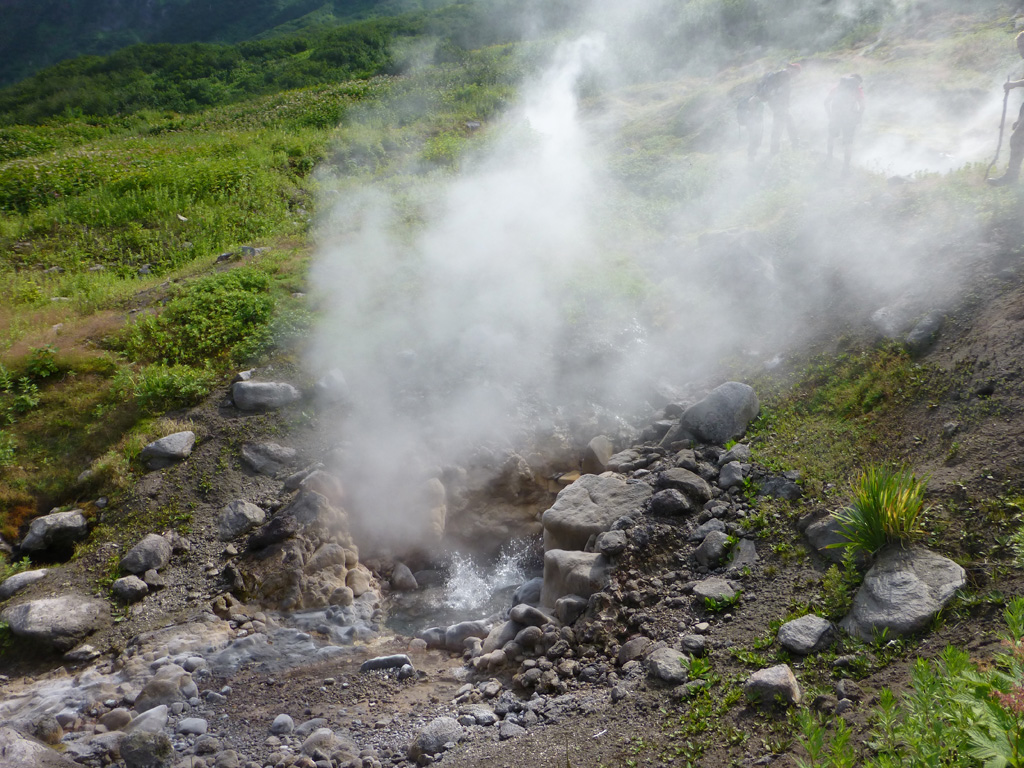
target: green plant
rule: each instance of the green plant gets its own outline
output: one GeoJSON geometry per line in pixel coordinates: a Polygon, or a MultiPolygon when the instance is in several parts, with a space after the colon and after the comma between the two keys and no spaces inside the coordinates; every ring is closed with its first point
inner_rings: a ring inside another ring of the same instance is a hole
{"type": "Polygon", "coordinates": [[[829,567],[822,579],[822,611],[827,618],[838,620],[848,613],[852,605],[853,595],[863,579],[862,575],[857,567],[854,551],[849,547],[844,551],[841,566],[835,564],[829,567]]]}
{"type": "Polygon", "coordinates": [[[133,397],[137,402],[140,410],[146,414],[157,414],[179,406],[196,404],[211,391],[216,376],[210,371],[185,365],[164,365],[156,364],[143,367],[136,373],[124,368],[115,377],[112,388],[112,397],[133,397]]]}
{"type": "Polygon", "coordinates": [[[702,657],[690,657],[686,663],[688,675],[691,680],[701,679],[707,677],[712,671],[712,666],[710,661],[702,657]]]}
{"type": "Polygon", "coordinates": [[[4,430],[0,430],[0,468],[4,468],[14,466],[17,448],[17,443],[15,437],[10,433],[4,430]]]}
{"type": "Polygon", "coordinates": [[[847,546],[854,551],[872,555],[888,543],[906,543],[922,535],[919,519],[925,509],[923,503],[925,483],[917,479],[907,469],[895,469],[879,466],[871,466],[854,481],[852,489],[853,503],[837,514],[836,518],[847,541],[829,545],[833,547],[847,546]]]}
{"type": "Polygon", "coordinates": [[[26,366],[27,373],[34,379],[45,379],[55,374],[60,370],[55,358],[56,350],[51,344],[44,347],[32,349],[26,366]]]}
{"type": "Polygon", "coordinates": [[[740,602],[742,591],[738,590],[731,595],[721,598],[705,597],[703,602],[705,610],[711,613],[721,613],[735,606],[740,602]]]}

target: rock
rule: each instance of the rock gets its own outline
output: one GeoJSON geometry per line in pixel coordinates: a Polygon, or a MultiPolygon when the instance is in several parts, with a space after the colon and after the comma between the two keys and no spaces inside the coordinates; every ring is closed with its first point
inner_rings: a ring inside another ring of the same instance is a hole
{"type": "Polygon", "coordinates": [[[624,552],[627,547],[628,541],[625,531],[619,530],[606,531],[598,535],[595,542],[595,550],[608,557],[616,556],[624,552]]]}
{"type": "Polygon", "coordinates": [[[593,438],[589,443],[584,452],[582,464],[582,473],[587,474],[599,475],[607,469],[608,462],[614,454],[614,450],[612,440],[603,434],[593,438]]]}
{"type": "Polygon", "coordinates": [[[757,563],[758,559],[755,542],[749,539],[741,538],[733,548],[729,564],[729,573],[736,573],[757,563]]]}
{"type": "Polygon", "coordinates": [[[0,615],[0,619],[8,623],[13,634],[54,648],[60,651],[70,651],[87,636],[110,622],[110,614],[107,602],[76,594],[68,594],[60,597],[30,601],[6,608],[0,615]]]}
{"type": "Polygon", "coordinates": [[[911,633],[926,627],[933,617],[948,604],[966,581],[965,570],[951,560],[925,548],[906,549],[892,547],[880,551],[854,598],[852,610],[841,622],[842,629],[863,640],[870,640],[879,632],[887,630],[895,635],[911,633]]]}
{"type": "Polygon", "coordinates": [[[482,645],[482,653],[487,654],[504,647],[510,642],[514,641],[516,636],[523,626],[515,621],[498,622],[489,632],[482,645]]]}
{"type": "Polygon", "coordinates": [[[504,719],[499,726],[499,740],[504,741],[524,736],[528,733],[526,729],[515,723],[504,719]]]}
{"type": "Polygon", "coordinates": [[[151,732],[140,730],[134,730],[121,743],[120,752],[126,768],[171,768],[174,756],[174,751],[169,737],[162,732],[151,732]]]}
{"type": "Polygon", "coordinates": [[[0,761],[5,768],[81,768],[81,764],[65,757],[39,741],[26,737],[8,725],[0,725],[0,761]]]}
{"type": "Polygon", "coordinates": [[[539,604],[543,587],[543,577],[535,577],[520,585],[513,594],[512,601],[512,605],[517,605],[522,603],[534,605],[539,604]]]}
{"type": "Polygon", "coordinates": [[[712,577],[699,582],[693,588],[693,593],[698,599],[702,600],[706,598],[717,600],[724,600],[731,599],[736,596],[736,591],[731,584],[727,580],[716,577],[712,577]]]}
{"type": "Polygon", "coordinates": [[[394,567],[391,578],[391,584],[393,589],[397,591],[415,591],[419,589],[419,585],[414,575],[409,567],[402,563],[398,563],[394,567]]]}
{"type": "Polygon", "coordinates": [[[729,550],[730,536],[722,531],[710,531],[693,554],[697,563],[708,568],[715,568],[724,560],[729,550]]]}
{"type": "Polygon", "coordinates": [[[788,705],[796,705],[800,703],[802,696],[800,688],[791,668],[785,664],[780,664],[754,673],[748,678],[743,687],[748,700],[763,704],[772,704],[778,702],[788,705]]]}
{"type": "Polygon", "coordinates": [[[588,597],[608,585],[613,564],[604,556],[598,553],[589,553],[554,549],[544,552],[544,581],[540,604],[552,608],[557,600],[567,595],[578,595],[582,597],[588,597]]]}
{"type": "Polygon", "coordinates": [[[337,738],[332,730],[326,727],[315,729],[303,742],[301,748],[302,754],[311,755],[318,750],[326,753],[331,753],[337,744],[337,738]]]}
{"type": "Polygon", "coordinates": [[[247,442],[242,445],[240,453],[242,460],[255,472],[272,477],[288,466],[292,465],[297,461],[298,453],[294,448],[285,447],[273,442],[263,443],[247,442]]]}
{"type": "Polygon", "coordinates": [[[490,631],[489,625],[483,621],[464,621],[448,627],[445,632],[445,646],[449,651],[458,653],[464,650],[466,640],[473,638],[485,639],[490,631]]]}
{"type": "Polygon", "coordinates": [[[640,659],[647,650],[652,646],[653,642],[650,638],[643,636],[636,636],[623,643],[619,649],[616,659],[616,663],[620,666],[623,666],[629,662],[640,659]]]}
{"type": "Polygon", "coordinates": [[[220,511],[218,519],[218,538],[222,541],[228,541],[250,532],[264,523],[265,515],[263,509],[247,501],[238,499],[231,502],[220,511]]]}
{"type": "Polygon", "coordinates": [[[703,635],[695,634],[681,636],[679,642],[681,650],[685,653],[695,657],[702,657],[706,653],[707,647],[707,640],[703,635]]]}
{"type": "Polygon", "coordinates": [[[773,498],[781,498],[790,501],[795,501],[801,498],[803,492],[799,485],[791,480],[783,477],[773,477],[761,482],[758,490],[761,495],[773,498]]]}
{"type": "Polygon", "coordinates": [[[314,387],[314,395],[319,402],[327,405],[346,404],[351,402],[351,390],[341,370],[333,368],[318,380],[314,387]]]}
{"type": "Polygon", "coordinates": [[[274,720],[270,728],[270,732],[275,735],[282,735],[289,734],[293,731],[295,726],[292,718],[286,714],[279,714],[274,720]]]}
{"type": "Polygon", "coordinates": [[[137,696],[134,705],[137,712],[142,713],[154,708],[162,706],[170,706],[176,702],[181,702],[198,695],[198,691],[190,673],[186,672],[183,668],[175,664],[167,664],[159,669],[154,677],[149,680],[137,696]]]}
{"type": "Polygon", "coordinates": [[[138,731],[143,731],[153,733],[158,733],[166,726],[169,715],[169,707],[166,705],[159,705],[147,710],[131,720],[132,721],[121,729],[127,733],[138,731]]]}
{"type": "Polygon", "coordinates": [[[64,736],[64,729],[54,716],[48,714],[42,716],[35,721],[32,728],[32,735],[44,743],[52,746],[58,744],[64,736]]]}
{"type": "Polygon", "coordinates": [[[394,655],[382,656],[369,659],[363,662],[360,667],[360,672],[398,668],[413,664],[406,654],[396,654],[394,655]]]}
{"type": "Polygon", "coordinates": [[[176,728],[176,733],[188,735],[201,735],[206,733],[208,729],[208,724],[207,720],[197,717],[191,717],[180,720],[176,728]]]}
{"type": "Polygon", "coordinates": [[[592,475],[585,475],[559,492],[552,507],[543,513],[544,541],[544,550],[583,550],[591,536],[607,531],[616,519],[641,509],[652,494],[650,486],[640,483],[628,483],[616,477],[592,475]]]}
{"type": "Polygon", "coordinates": [[[744,478],[744,472],[741,464],[737,461],[733,461],[722,465],[718,480],[719,487],[725,490],[735,487],[742,486],[744,478]]]}
{"type": "Polygon", "coordinates": [[[284,513],[276,516],[259,531],[253,534],[248,540],[247,548],[251,550],[259,550],[284,541],[297,535],[301,527],[297,519],[291,514],[284,513]]]}
{"type": "Polygon", "coordinates": [[[48,569],[36,569],[15,574],[0,582],[0,601],[6,600],[23,589],[41,579],[46,575],[48,569]]]}
{"type": "Polygon", "coordinates": [[[914,327],[904,339],[905,346],[912,357],[919,357],[923,355],[931,348],[938,336],[944,323],[945,317],[944,313],[938,310],[933,310],[925,315],[914,327]]]}
{"type": "Polygon", "coordinates": [[[150,443],[141,450],[140,456],[151,470],[159,469],[185,459],[191,455],[196,439],[195,433],[191,431],[183,431],[169,435],[150,443]]]}
{"type": "Polygon", "coordinates": [[[165,537],[155,534],[149,534],[127,552],[120,562],[120,567],[124,570],[134,574],[141,574],[151,569],[159,570],[168,564],[172,555],[172,547],[165,537]]]}
{"type": "Polygon", "coordinates": [[[752,387],[738,382],[726,382],[715,389],[700,401],[686,409],[680,418],[680,427],[682,432],[691,436],[699,442],[721,445],[731,439],[741,437],[745,432],[749,424],[758,414],[760,410],[759,400],[752,387]]]}
{"type": "Polygon", "coordinates": [[[118,707],[100,716],[99,722],[110,731],[120,730],[127,726],[131,721],[131,714],[125,707],[118,707]]]}
{"type": "Polygon", "coordinates": [[[19,549],[24,552],[48,552],[61,557],[70,556],[75,543],[84,539],[88,534],[88,524],[80,509],[63,512],[56,512],[34,519],[31,523],[28,532],[20,544],[19,549]]]}
{"type": "Polygon", "coordinates": [[[804,532],[805,537],[813,548],[823,557],[835,563],[841,563],[846,547],[834,545],[846,545],[849,539],[844,535],[838,520],[831,514],[809,525],[804,532]]]}
{"type": "Polygon", "coordinates": [[[711,532],[726,532],[725,522],[718,518],[713,518],[698,526],[688,537],[688,541],[693,542],[702,542],[711,532]]]}
{"type": "Polygon", "coordinates": [[[577,595],[568,595],[557,600],[554,607],[556,616],[561,623],[566,626],[573,624],[586,610],[588,603],[587,599],[577,595]]]}
{"type": "Polygon", "coordinates": [[[130,575],[116,580],[112,583],[111,589],[115,597],[122,602],[127,603],[134,603],[146,596],[149,591],[149,587],[146,582],[134,575],[130,575]]]}
{"type": "Polygon", "coordinates": [[[736,444],[730,449],[721,454],[718,459],[717,463],[720,468],[732,462],[749,463],[751,459],[751,450],[748,444],[736,444]]]}
{"type": "Polygon", "coordinates": [[[694,512],[696,508],[695,504],[685,495],[681,491],[674,488],[670,488],[656,492],[651,498],[648,509],[650,514],[661,516],[680,516],[694,512]]]}
{"type": "Polygon", "coordinates": [[[777,639],[782,647],[791,652],[800,655],[806,655],[824,650],[832,644],[836,639],[835,629],[831,622],[813,614],[809,614],[783,624],[778,631],[777,639]]]}
{"type": "Polygon", "coordinates": [[[236,407],[241,410],[246,411],[271,410],[283,407],[299,400],[301,396],[298,390],[290,384],[285,383],[269,382],[239,381],[232,385],[232,397],[236,407]]]}
{"type": "Polygon", "coordinates": [[[408,759],[414,762],[419,760],[423,756],[432,756],[444,751],[447,744],[460,742],[464,733],[463,729],[453,717],[437,717],[419,732],[410,745],[407,752],[408,759]]]}
{"type": "Polygon", "coordinates": [[[688,660],[686,656],[678,651],[671,648],[661,648],[650,653],[645,660],[645,665],[650,676],[674,685],[684,684],[689,679],[686,664],[688,660]]]}
{"type": "Polygon", "coordinates": [[[522,626],[528,626],[543,627],[552,621],[551,617],[541,609],[525,604],[517,604],[510,611],[509,618],[514,622],[522,626]]]}
{"type": "Polygon", "coordinates": [[[659,473],[657,477],[657,486],[661,489],[674,489],[681,492],[692,501],[698,504],[704,504],[712,498],[712,490],[707,481],[697,474],[689,470],[679,467],[674,467],[659,473]]]}

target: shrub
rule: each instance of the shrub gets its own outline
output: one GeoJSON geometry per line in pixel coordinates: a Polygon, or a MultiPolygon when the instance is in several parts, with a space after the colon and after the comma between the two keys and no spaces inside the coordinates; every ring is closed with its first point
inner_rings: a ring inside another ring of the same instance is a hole
{"type": "Polygon", "coordinates": [[[142,412],[148,414],[158,414],[177,407],[196,404],[211,391],[215,381],[215,376],[211,371],[183,365],[168,365],[155,364],[143,367],[137,374],[124,369],[115,379],[111,392],[116,396],[134,398],[142,412]]]}
{"type": "Polygon", "coordinates": [[[925,510],[923,504],[924,482],[917,480],[907,469],[894,469],[872,465],[854,481],[852,490],[853,502],[836,516],[847,542],[830,546],[843,546],[872,555],[888,543],[906,543],[920,536],[919,518],[925,510]]]}
{"type": "Polygon", "coordinates": [[[16,441],[13,435],[6,431],[0,429],[0,468],[4,468],[14,466],[16,454],[16,441]]]}
{"type": "Polygon", "coordinates": [[[133,360],[147,362],[159,362],[169,366],[202,364],[207,361],[228,360],[233,348],[254,336],[260,337],[265,334],[273,316],[275,301],[269,296],[270,278],[264,272],[251,268],[241,268],[200,279],[180,292],[170,300],[160,315],[147,317],[130,328],[123,338],[125,350],[133,360]]]}

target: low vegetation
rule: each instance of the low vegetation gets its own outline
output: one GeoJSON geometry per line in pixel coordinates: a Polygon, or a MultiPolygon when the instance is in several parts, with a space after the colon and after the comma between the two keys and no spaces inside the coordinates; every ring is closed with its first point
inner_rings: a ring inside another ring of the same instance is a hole
{"type": "Polygon", "coordinates": [[[852,551],[871,556],[888,544],[906,544],[922,536],[921,517],[927,512],[923,499],[926,485],[905,468],[895,469],[883,466],[871,466],[857,477],[851,489],[852,502],[835,516],[848,543],[838,545],[849,547],[852,551]]]}

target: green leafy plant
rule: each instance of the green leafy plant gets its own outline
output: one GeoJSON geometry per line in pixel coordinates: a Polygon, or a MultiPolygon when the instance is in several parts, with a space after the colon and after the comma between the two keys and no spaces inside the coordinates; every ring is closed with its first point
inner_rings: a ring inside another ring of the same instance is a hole
{"type": "Polygon", "coordinates": [[[741,591],[737,591],[730,596],[721,598],[707,597],[704,598],[704,606],[705,610],[711,613],[721,613],[735,606],[740,602],[741,596],[741,591]]]}
{"type": "Polygon", "coordinates": [[[56,351],[52,345],[48,345],[44,347],[32,349],[26,367],[27,374],[35,379],[45,379],[51,377],[59,371],[59,366],[56,361],[56,351]]]}
{"type": "Polygon", "coordinates": [[[862,575],[857,567],[855,554],[852,548],[848,548],[844,551],[841,565],[831,565],[822,579],[822,611],[827,618],[837,620],[848,613],[852,605],[853,595],[863,579],[862,575]]]}
{"type": "Polygon", "coordinates": [[[872,555],[888,543],[907,543],[922,535],[919,519],[926,510],[923,503],[925,483],[917,479],[907,469],[894,469],[872,465],[853,482],[851,504],[835,516],[847,541],[829,545],[833,547],[847,546],[854,551],[872,555]]]}

